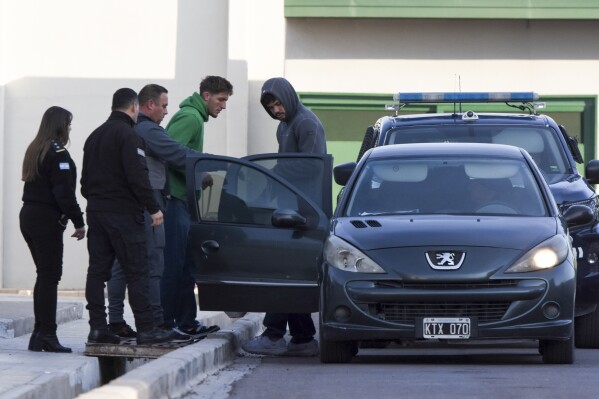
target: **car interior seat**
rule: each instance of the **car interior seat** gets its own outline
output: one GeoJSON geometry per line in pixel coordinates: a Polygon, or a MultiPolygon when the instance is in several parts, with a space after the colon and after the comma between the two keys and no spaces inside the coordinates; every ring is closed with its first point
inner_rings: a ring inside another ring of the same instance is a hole
{"type": "Polygon", "coordinates": [[[502,144],[516,146],[525,149],[531,156],[539,168],[544,171],[548,171],[548,166],[546,165],[544,153],[545,145],[542,135],[537,131],[533,129],[526,129],[509,127],[503,130],[494,136],[493,137],[492,142],[496,144],[502,144]]]}
{"type": "Polygon", "coordinates": [[[430,173],[428,186],[434,191],[431,195],[431,212],[435,213],[447,211],[451,213],[462,213],[464,205],[464,198],[466,194],[467,183],[469,179],[465,172],[464,168],[461,164],[460,166],[446,166],[433,168],[430,173]]]}

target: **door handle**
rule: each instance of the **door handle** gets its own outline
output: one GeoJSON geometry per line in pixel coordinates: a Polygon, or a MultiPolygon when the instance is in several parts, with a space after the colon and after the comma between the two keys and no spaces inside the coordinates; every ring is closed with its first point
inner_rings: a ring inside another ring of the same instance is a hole
{"type": "Polygon", "coordinates": [[[204,241],[201,245],[202,252],[206,255],[218,251],[219,247],[219,245],[217,241],[211,240],[206,240],[208,241],[204,241]]]}

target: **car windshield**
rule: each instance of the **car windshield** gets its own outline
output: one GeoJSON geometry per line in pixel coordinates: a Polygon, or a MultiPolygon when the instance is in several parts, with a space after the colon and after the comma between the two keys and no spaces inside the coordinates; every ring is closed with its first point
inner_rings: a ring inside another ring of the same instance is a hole
{"type": "Polygon", "coordinates": [[[550,128],[522,125],[490,125],[456,124],[454,125],[425,125],[396,127],[389,131],[385,138],[385,144],[456,142],[493,143],[512,145],[523,148],[531,155],[544,175],[546,180],[550,184],[567,179],[573,172],[570,167],[563,149],[557,136],[557,132],[550,128]]]}
{"type": "Polygon", "coordinates": [[[350,216],[422,214],[489,215],[532,216],[547,216],[547,208],[538,184],[528,164],[523,160],[500,158],[457,157],[442,157],[378,159],[368,160],[351,191],[345,214],[350,216]]]}

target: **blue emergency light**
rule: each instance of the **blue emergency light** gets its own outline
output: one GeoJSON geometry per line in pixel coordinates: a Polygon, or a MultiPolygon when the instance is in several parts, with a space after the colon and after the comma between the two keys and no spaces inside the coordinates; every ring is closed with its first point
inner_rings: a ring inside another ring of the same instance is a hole
{"type": "Polygon", "coordinates": [[[393,95],[393,99],[402,103],[462,103],[485,102],[531,102],[539,99],[538,94],[533,92],[439,92],[435,93],[431,92],[415,92],[411,93],[397,93],[393,95]]]}

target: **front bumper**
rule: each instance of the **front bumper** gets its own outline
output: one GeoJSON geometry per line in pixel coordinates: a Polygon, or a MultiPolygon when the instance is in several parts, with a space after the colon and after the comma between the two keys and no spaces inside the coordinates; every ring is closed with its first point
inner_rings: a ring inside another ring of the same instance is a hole
{"type": "Polygon", "coordinates": [[[592,311],[599,302],[599,225],[595,225],[591,228],[585,228],[571,231],[571,235],[573,239],[572,245],[577,259],[577,281],[576,316],[592,311]]]}
{"type": "Polygon", "coordinates": [[[485,281],[463,281],[458,283],[444,284],[422,281],[403,281],[389,274],[361,274],[342,271],[325,265],[321,282],[321,329],[324,339],[336,341],[389,340],[413,340],[422,338],[422,317],[469,317],[473,325],[471,339],[566,339],[572,336],[576,282],[575,271],[571,264],[565,263],[550,270],[539,272],[516,274],[503,274],[485,281]]]}

